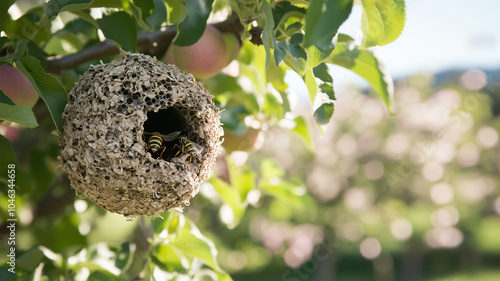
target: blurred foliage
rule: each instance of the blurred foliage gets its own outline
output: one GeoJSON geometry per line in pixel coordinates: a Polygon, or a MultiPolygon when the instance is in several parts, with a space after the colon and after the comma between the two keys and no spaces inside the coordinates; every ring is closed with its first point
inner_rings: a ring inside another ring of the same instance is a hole
{"type": "Polygon", "coordinates": [[[449,77],[421,75],[393,82],[374,52],[366,47],[386,44],[396,39],[404,24],[404,1],[362,1],[364,37],[360,47],[350,36],[336,33],[350,13],[354,1],[185,1],[77,1],[52,0],[40,6],[18,5],[22,12],[15,18],[9,8],[15,1],[4,1],[0,4],[1,52],[0,63],[10,63],[26,75],[42,99],[31,111],[15,106],[0,93],[1,119],[17,123],[0,123],[0,212],[1,224],[0,251],[5,254],[9,251],[7,221],[9,214],[7,164],[16,163],[16,277],[9,275],[6,255],[0,256],[0,280],[233,280],[300,280],[498,280],[500,255],[500,208],[499,175],[500,89],[497,82],[478,69],[449,77]],[[54,76],[43,71],[55,56],[64,56],[96,45],[105,36],[123,49],[135,50],[137,36],[171,25],[180,30],[172,43],[185,46],[197,40],[212,16],[237,12],[244,29],[241,37],[243,44],[232,71],[230,66],[215,77],[202,81],[222,110],[223,129],[238,141],[226,141],[212,178],[201,186],[200,194],[182,212],[174,210],[161,214],[162,218],[127,218],[106,212],[86,199],[75,196],[64,173],[58,167],[58,131],[67,93],[89,65],[112,60],[111,55],[92,60],[54,76]],[[363,77],[373,88],[361,90],[355,88],[337,89],[329,72],[329,64],[339,65],[363,77]],[[307,87],[308,98],[298,97],[284,81],[286,72],[297,72],[307,87]],[[262,29],[262,46],[251,43],[251,29],[256,26],[262,29]]]}
{"type": "MultiPolygon", "coordinates": [[[[237,233],[235,241],[226,245],[227,267],[237,269],[236,280],[493,280],[500,277],[497,267],[500,257],[498,234],[500,223],[500,194],[499,190],[500,152],[499,139],[500,119],[493,111],[498,93],[497,83],[481,71],[471,70],[459,75],[452,75],[438,82],[432,75],[419,75],[398,81],[395,88],[395,116],[388,115],[379,102],[354,88],[337,91],[336,113],[333,121],[321,138],[317,130],[312,138],[314,151],[308,150],[308,144],[282,124],[270,128],[261,149],[245,156],[243,167],[257,162],[263,168],[268,163],[274,163],[264,169],[274,174],[272,166],[283,168],[280,174],[303,183],[307,190],[306,194],[298,193],[303,205],[294,205],[292,200],[276,197],[266,186],[259,193],[259,200],[251,205],[256,209],[248,209],[236,231],[248,231],[248,240],[260,242],[274,258],[260,268],[260,272],[256,273],[251,256],[241,240],[244,233],[237,233]],[[245,253],[248,265],[242,269],[231,261],[230,255],[245,253]],[[307,196],[311,196],[313,204],[307,204],[307,196]]],[[[233,152],[231,158],[238,159],[241,155],[233,152]]],[[[265,172],[257,169],[256,174],[265,172]]]]}

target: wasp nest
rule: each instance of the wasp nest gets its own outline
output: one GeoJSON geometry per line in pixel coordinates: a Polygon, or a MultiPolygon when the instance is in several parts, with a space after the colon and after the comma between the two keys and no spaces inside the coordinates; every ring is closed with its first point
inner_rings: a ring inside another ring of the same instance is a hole
{"type": "Polygon", "coordinates": [[[91,67],[81,78],[69,94],[68,101],[63,114],[62,129],[60,137],[60,159],[74,189],[104,209],[127,216],[144,215],[153,215],[188,203],[191,198],[197,194],[201,182],[209,178],[211,166],[215,161],[223,132],[220,123],[220,111],[211,100],[212,96],[190,75],[183,74],[175,65],[166,65],[147,55],[122,52],[123,58],[112,62],[91,67]],[[153,146],[152,132],[162,134],[158,147],[153,146]]]}

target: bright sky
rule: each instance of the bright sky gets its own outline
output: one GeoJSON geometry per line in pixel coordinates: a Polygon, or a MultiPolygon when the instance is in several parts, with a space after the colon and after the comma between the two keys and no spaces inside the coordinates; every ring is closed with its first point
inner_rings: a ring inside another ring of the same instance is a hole
{"type": "MultiPolygon", "coordinates": [[[[500,68],[500,1],[494,0],[406,0],[406,24],[401,36],[395,41],[387,45],[375,48],[383,55],[388,69],[393,78],[405,77],[420,72],[436,72],[454,69],[466,69],[473,68],[496,69],[500,68]]],[[[362,8],[356,4],[350,17],[338,31],[349,34],[361,42],[362,37],[361,24],[362,8]]],[[[336,89],[351,83],[363,86],[367,85],[361,78],[345,69],[334,66],[331,71],[336,89]]],[[[289,75],[288,80],[291,86],[300,96],[307,95],[306,85],[297,85],[298,75],[289,75]]]]}

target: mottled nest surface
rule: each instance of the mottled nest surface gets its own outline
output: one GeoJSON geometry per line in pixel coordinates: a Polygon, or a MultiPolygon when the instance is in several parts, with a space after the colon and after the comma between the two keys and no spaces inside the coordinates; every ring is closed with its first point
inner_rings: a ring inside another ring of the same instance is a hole
{"type": "Polygon", "coordinates": [[[69,94],[68,103],[63,113],[62,132],[60,138],[60,159],[74,189],[104,209],[127,216],[152,215],[189,203],[190,199],[197,194],[200,183],[209,178],[211,166],[215,161],[223,132],[220,123],[220,111],[213,103],[209,94],[191,75],[182,73],[176,66],[166,65],[147,55],[122,52],[123,58],[112,62],[91,67],[81,78],[69,94]],[[165,135],[179,130],[183,136],[200,146],[195,155],[180,150],[179,138],[163,142],[165,149],[161,159],[160,153],[146,152],[149,137],[148,133],[158,132],[165,135]]]}

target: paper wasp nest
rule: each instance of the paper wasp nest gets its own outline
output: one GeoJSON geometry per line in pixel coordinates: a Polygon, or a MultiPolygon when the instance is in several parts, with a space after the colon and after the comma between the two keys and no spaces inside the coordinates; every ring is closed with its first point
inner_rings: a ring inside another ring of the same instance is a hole
{"type": "Polygon", "coordinates": [[[220,125],[220,111],[211,100],[212,96],[192,76],[182,73],[176,66],[164,64],[149,56],[141,54],[122,52],[123,58],[104,64],[91,67],[80,79],[74,88],[70,91],[67,104],[63,114],[62,127],[60,138],[60,159],[74,189],[104,209],[127,216],[152,215],[189,203],[190,199],[197,194],[200,183],[209,178],[211,165],[215,162],[223,131],[220,125]],[[154,153],[148,150],[149,133],[157,132],[164,135],[175,132],[187,139],[198,148],[195,152],[184,149],[179,137],[170,141],[164,140],[161,151],[154,153]]]}

